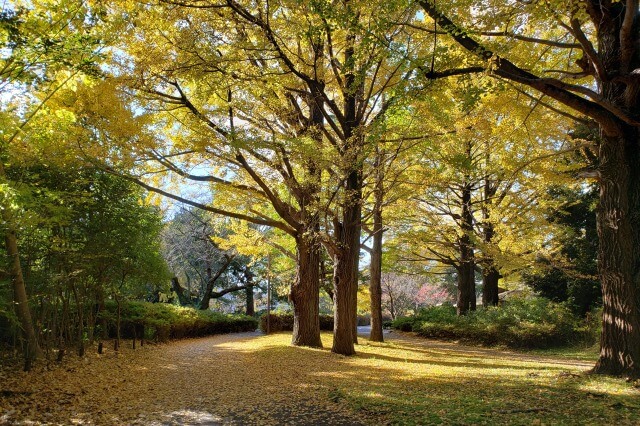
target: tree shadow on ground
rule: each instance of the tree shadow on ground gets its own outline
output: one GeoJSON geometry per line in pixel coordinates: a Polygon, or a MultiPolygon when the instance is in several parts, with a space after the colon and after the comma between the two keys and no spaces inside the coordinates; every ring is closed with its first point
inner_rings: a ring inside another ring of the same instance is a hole
{"type": "MultiPolygon", "coordinates": [[[[346,402],[369,422],[380,424],[381,421],[400,424],[522,424],[542,423],[555,424],[634,424],[640,423],[639,406],[636,395],[607,390],[605,385],[598,383],[601,378],[585,375],[586,363],[573,363],[560,359],[532,357],[512,357],[510,352],[503,359],[494,351],[457,349],[454,345],[439,347],[437,353],[408,342],[395,341],[387,345],[359,345],[357,356],[347,357],[331,354],[327,348],[322,350],[292,347],[260,349],[256,354],[271,359],[295,358],[293,366],[299,383],[319,385],[325,394],[325,402],[346,402]],[[486,354],[492,354],[491,363],[486,363],[486,354]]],[[[288,367],[283,364],[278,367],[285,371],[288,367]]]]}
{"type": "Polygon", "coordinates": [[[20,382],[21,375],[4,387],[11,392],[11,401],[2,399],[16,410],[7,424],[36,423],[77,424],[196,425],[235,424],[250,425],[289,424],[293,425],[428,424],[610,424],[623,425],[640,424],[639,392],[620,380],[584,375],[585,365],[563,365],[564,359],[523,358],[484,349],[437,345],[433,348],[423,341],[409,337],[380,344],[363,341],[357,348],[358,356],[347,357],[330,353],[331,334],[322,334],[324,349],[292,347],[288,333],[267,336],[229,335],[175,342],[127,352],[126,356],[98,358],[70,369],[33,373],[20,382]]]}

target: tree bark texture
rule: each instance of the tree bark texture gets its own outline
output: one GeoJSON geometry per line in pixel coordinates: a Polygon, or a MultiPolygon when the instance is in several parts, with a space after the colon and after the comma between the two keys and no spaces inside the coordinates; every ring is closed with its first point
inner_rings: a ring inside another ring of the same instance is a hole
{"type": "Polygon", "coordinates": [[[246,315],[249,316],[254,316],[255,314],[254,297],[253,290],[253,286],[251,285],[252,286],[248,286],[245,288],[246,302],[246,315]]]}
{"type": "Polygon", "coordinates": [[[336,239],[340,245],[334,257],[334,335],[332,352],[349,356],[355,353],[354,344],[354,337],[357,327],[356,318],[357,296],[357,276],[359,261],[361,226],[361,177],[359,172],[353,171],[347,180],[346,188],[347,194],[351,195],[343,207],[343,222],[336,225],[336,239]]]}
{"type": "MultiPolygon", "coordinates": [[[[482,263],[483,269],[483,282],[482,299],[483,307],[497,306],[499,302],[499,281],[501,275],[495,265],[494,260],[490,253],[485,253],[482,263]]],[[[490,208],[492,204],[492,200],[497,191],[497,185],[489,179],[485,179],[484,186],[484,197],[482,205],[482,216],[483,220],[482,229],[482,235],[485,245],[489,246],[493,241],[495,234],[495,229],[493,224],[490,220],[490,208]]],[[[487,148],[486,155],[486,165],[490,165],[490,152],[487,148]]]]}
{"type": "Polygon", "coordinates": [[[382,227],[376,231],[376,220],[374,217],[374,227],[373,244],[370,263],[370,298],[371,326],[370,341],[379,342],[383,342],[382,298],[381,277],[382,255],[382,227]]]}
{"type": "Polygon", "coordinates": [[[309,238],[303,233],[296,238],[297,254],[297,273],[290,295],[294,310],[294,322],[292,340],[292,344],[296,346],[322,347],[319,322],[320,245],[315,238],[309,238]]]}
{"type": "Polygon", "coordinates": [[[501,275],[497,269],[492,265],[488,265],[483,270],[483,286],[482,303],[485,308],[491,306],[497,306],[499,302],[499,286],[498,286],[501,275]]]}
{"type": "Polygon", "coordinates": [[[599,360],[594,368],[594,372],[615,375],[627,375],[631,377],[640,377],[640,173],[640,156],[636,129],[629,129],[630,135],[626,138],[603,137],[600,148],[600,198],[597,213],[599,244],[598,263],[603,295],[603,318],[599,360]]]}
{"type": "MultiPolygon", "coordinates": [[[[639,125],[631,126],[618,119],[615,126],[600,122],[601,137],[599,155],[599,165],[600,191],[597,212],[597,224],[599,240],[598,265],[603,295],[603,320],[600,355],[593,372],[634,377],[640,377],[640,156],[639,125]]],[[[640,66],[640,34],[638,30],[638,6],[636,2],[634,12],[625,9],[625,3],[613,3],[611,12],[597,23],[599,57],[609,73],[634,74],[640,66]],[[625,28],[627,18],[632,18],[632,26],[625,28]]],[[[612,104],[622,109],[636,114],[640,109],[640,81],[636,78],[624,83],[615,80],[603,81],[600,85],[602,96],[612,104]]],[[[595,10],[591,13],[601,13],[595,10]]]]}

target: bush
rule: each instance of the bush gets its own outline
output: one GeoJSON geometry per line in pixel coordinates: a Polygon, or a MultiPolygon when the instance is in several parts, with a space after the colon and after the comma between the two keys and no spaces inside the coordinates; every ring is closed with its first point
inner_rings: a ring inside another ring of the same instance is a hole
{"type": "Polygon", "coordinates": [[[587,335],[593,336],[590,326],[586,326],[563,305],[541,298],[512,300],[500,307],[492,307],[469,313],[465,316],[457,316],[454,307],[448,306],[431,307],[419,311],[415,316],[397,319],[393,324],[394,328],[404,331],[414,331],[425,337],[461,340],[467,342],[489,345],[496,344],[520,348],[543,348],[581,342],[587,335]]]}
{"type": "MultiPolygon", "coordinates": [[[[207,335],[249,331],[255,331],[258,325],[256,318],[240,315],[228,315],[206,310],[204,311],[162,303],[123,301],[121,305],[121,336],[125,338],[140,337],[144,334],[145,338],[161,341],[191,337],[198,337],[207,335]]],[[[117,304],[110,300],[105,306],[105,310],[100,314],[100,318],[106,321],[110,336],[115,336],[117,323],[117,304]]]]}
{"type": "Polygon", "coordinates": [[[418,319],[414,317],[399,317],[391,322],[391,327],[398,330],[407,332],[409,331],[413,331],[413,325],[418,319]]]}
{"type": "MultiPolygon", "coordinates": [[[[270,332],[293,331],[294,318],[293,313],[277,312],[272,312],[270,315],[270,332]]],[[[333,331],[333,315],[319,315],[320,325],[320,330],[327,331],[333,331]]],[[[260,329],[265,332],[267,327],[267,314],[265,313],[260,318],[260,329]]]]}

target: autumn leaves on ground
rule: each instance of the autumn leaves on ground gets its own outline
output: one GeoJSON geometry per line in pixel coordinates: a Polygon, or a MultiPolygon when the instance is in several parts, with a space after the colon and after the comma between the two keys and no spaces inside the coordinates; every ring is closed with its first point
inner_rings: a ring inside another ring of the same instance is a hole
{"type": "MultiPolygon", "coordinates": [[[[93,354],[82,360],[71,356],[62,365],[40,366],[28,373],[7,370],[1,372],[0,424],[143,424],[147,425],[290,424],[362,425],[373,424],[568,424],[632,425],[640,423],[640,392],[631,383],[585,374],[594,361],[570,355],[539,356],[432,341],[393,332],[384,344],[372,343],[361,337],[357,356],[349,357],[333,354],[327,349],[313,349],[289,346],[290,334],[263,335],[258,333],[241,333],[178,341],[161,345],[150,345],[134,350],[125,348],[117,355],[109,350],[101,356],[93,354]]],[[[330,346],[330,335],[323,334],[324,347],[330,346]]]]}

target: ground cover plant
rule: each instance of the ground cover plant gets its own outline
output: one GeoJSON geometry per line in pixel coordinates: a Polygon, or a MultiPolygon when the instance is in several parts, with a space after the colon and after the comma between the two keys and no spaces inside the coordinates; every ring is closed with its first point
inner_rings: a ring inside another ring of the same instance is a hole
{"type": "Polygon", "coordinates": [[[563,346],[580,343],[590,345],[596,341],[598,333],[598,324],[575,316],[566,306],[541,298],[521,299],[510,300],[501,307],[491,307],[471,312],[464,316],[458,316],[454,307],[449,305],[437,306],[422,309],[413,316],[399,318],[392,323],[393,328],[403,331],[413,331],[424,337],[462,340],[466,342],[488,345],[502,345],[514,348],[543,348],[563,346]]]}
{"type": "MultiPolygon", "coordinates": [[[[640,423],[640,390],[631,382],[586,373],[593,365],[596,353],[581,352],[588,360],[578,359],[571,353],[548,355],[541,352],[536,355],[432,341],[392,331],[385,343],[372,343],[362,337],[356,356],[347,357],[331,353],[329,349],[306,348],[290,346],[290,333],[225,335],[183,340],[136,349],[123,348],[119,355],[108,349],[102,356],[92,353],[83,360],[72,358],[62,367],[36,365],[30,373],[0,368],[3,381],[0,403],[0,424],[212,424],[225,423],[273,425],[277,424],[400,425],[460,424],[521,425],[544,424],[583,425],[631,425],[640,423]]],[[[322,333],[323,344],[328,347],[332,335],[322,333]]]]}

